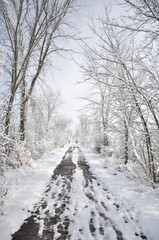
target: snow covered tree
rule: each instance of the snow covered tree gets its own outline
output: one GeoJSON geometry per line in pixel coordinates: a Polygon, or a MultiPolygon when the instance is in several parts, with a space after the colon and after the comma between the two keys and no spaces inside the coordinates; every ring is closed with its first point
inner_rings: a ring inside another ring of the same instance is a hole
{"type": "Polygon", "coordinates": [[[5,123],[5,132],[7,136],[9,132],[12,110],[16,95],[21,91],[20,110],[20,132],[21,140],[24,140],[25,136],[25,125],[26,113],[25,114],[26,104],[32,93],[36,83],[40,76],[43,69],[51,54],[63,50],[63,47],[57,45],[62,39],[66,39],[69,35],[67,30],[68,22],[68,17],[76,7],[76,0],[67,0],[63,1],[59,0],[54,1],[50,0],[41,1],[35,0],[30,0],[26,1],[22,0],[18,1],[11,0],[8,5],[6,2],[1,1],[0,4],[1,37],[2,43],[7,43],[8,53],[8,60],[6,68],[9,76],[9,89],[10,93],[8,101],[8,106],[6,110],[5,123]]]}
{"type": "MultiPolygon", "coordinates": [[[[101,149],[103,145],[105,147],[109,146],[109,138],[108,134],[109,130],[109,120],[111,112],[111,108],[110,107],[112,103],[113,99],[113,96],[112,91],[110,87],[111,81],[110,74],[107,74],[105,70],[98,60],[96,54],[95,49],[91,48],[86,43],[85,48],[85,64],[81,65],[81,68],[84,74],[85,81],[88,82],[91,86],[89,94],[84,98],[83,99],[87,101],[87,109],[88,109],[90,113],[89,115],[91,119],[92,117],[92,122],[97,125],[100,126],[100,134],[98,130],[96,141],[97,148],[101,149]]],[[[107,62],[105,62],[105,64],[110,64],[107,62]]]]}
{"type": "Polygon", "coordinates": [[[75,135],[76,140],[82,144],[84,146],[89,146],[90,142],[91,128],[90,119],[88,115],[87,116],[84,112],[79,115],[79,123],[76,127],[76,137],[75,135]]]}
{"type": "Polygon", "coordinates": [[[42,89],[37,92],[34,92],[31,97],[29,103],[28,115],[26,125],[26,140],[30,149],[34,152],[34,148],[39,149],[40,152],[43,152],[51,147],[53,147],[54,136],[55,134],[52,130],[56,117],[57,119],[58,113],[58,107],[62,104],[61,95],[59,91],[56,91],[48,88],[47,84],[44,88],[43,86],[42,89]]]}
{"type": "Polygon", "coordinates": [[[73,135],[72,129],[71,128],[71,124],[72,120],[63,115],[58,115],[54,120],[54,122],[52,128],[53,143],[55,147],[61,147],[65,145],[72,141],[73,135]]]}
{"type": "MultiPolygon", "coordinates": [[[[103,93],[105,86],[107,90],[110,88],[112,103],[110,104],[112,113],[110,121],[115,128],[112,130],[112,134],[115,131],[121,132],[122,128],[125,163],[128,163],[129,157],[129,149],[133,152],[132,158],[139,162],[143,166],[147,168],[149,176],[156,183],[157,155],[156,146],[158,140],[154,136],[153,129],[158,130],[158,111],[156,107],[158,92],[158,88],[157,71],[154,71],[157,62],[157,56],[151,51],[151,56],[155,57],[155,61],[151,61],[151,65],[146,54],[136,43],[135,45],[136,35],[125,31],[121,31],[117,23],[111,20],[106,10],[105,18],[99,19],[100,28],[97,28],[93,22],[92,26],[92,30],[95,35],[96,42],[93,47],[87,44],[86,44],[89,51],[89,59],[83,68],[85,80],[91,84],[96,79],[96,90],[100,84],[103,93]],[[141,148],[140,142],[142,141],[144,147],[141,148]],[[109,81],[105,81],[107,80],[109,75],[109,81]],[[154,85],[157,87],[154,89],[154,85]]],[[[107,99],[103,99],[104,104],[107,103],[107,99]]],[[[91,101],[93,102],[95,98],[92,91],[93,98],[91,101]]],[[[106,114],[110,111],[106,109],[106,114]]],[[[100,109],[99,106],[96,108],[100,109]]],[[[100,115],[102,116],[102,111],[100,115]]]]}

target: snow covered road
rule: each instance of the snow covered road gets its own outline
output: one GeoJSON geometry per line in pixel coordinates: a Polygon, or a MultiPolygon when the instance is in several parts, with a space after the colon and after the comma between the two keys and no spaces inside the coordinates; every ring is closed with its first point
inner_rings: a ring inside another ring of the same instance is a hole
{"type": "Polygon", "coordinates": [[[39,203],[37,203],[30,215],[18,231],[12,235],[14,240],[41,240],[39,239],[56,240],[94,240],[92,239],[101,240],[130,240],[151,239],[146,237],[134,216],[133,212],[134,210],[134,206],[126,207],[121,201],[119,208],[118,200],[108,191],[110,190],[104,188],[91,171],[89,166],[85,159],[81,150],[77,147],[70,147],[59,164],[54,171],[52,178],[43,195],[43,197],[39,203]]]}

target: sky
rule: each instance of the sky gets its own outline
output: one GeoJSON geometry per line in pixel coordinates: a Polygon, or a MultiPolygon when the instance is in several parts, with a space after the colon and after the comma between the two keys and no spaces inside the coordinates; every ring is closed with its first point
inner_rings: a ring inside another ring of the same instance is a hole
{"type": "MultiPolygon", "coordinates": [[[[62,94],[62,98],[64,102],[59,111],[59,112],[63,114],[67,117],[73,120],[74,127],[78,122],[78,117],[80,113],[86,102],[79,98],[88,94],[88,90],[85,84],[79,84],[76,82],[82,81],[82,74],[79,67],[72,59],[67,56],[66,58],[57,57],[56,60],[56,65],[55,63],[56,68],[53,72],[53,79],[52,84],[56,89],[60,89],[62,94]]],[[[102,15],[103,15],[104,11],[104,4],[107,5],[115,1],[114,0],[110,1],[111,0],[87,0],[87,7],[82,9],[77,17],[77,23],[76,21],[77,26],[82,33],[82,36],[87,37],[89,36],[90,32],[88,25],[90,22],[90,17],[97,18],[102,15]]],[[[79,54],[73,56],[77,62],[82,63],[82,56],[79,54]]],[[[114,15],[118,14],[118,6],[114,6],[112,10],[114,15]]],[[[72,47],[76,50],[76,45],[72,47]]]]}

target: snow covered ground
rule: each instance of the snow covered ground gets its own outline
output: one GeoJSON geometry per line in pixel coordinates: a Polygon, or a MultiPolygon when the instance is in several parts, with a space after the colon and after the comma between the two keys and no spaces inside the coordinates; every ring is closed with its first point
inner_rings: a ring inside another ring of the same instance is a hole
{"type": "MultiPolygon", "coordinates": [[[[60,206],[61,203],[59,197],[63,191],[69,196],[70,201],[66,207],[64,207],[61,217],[65,218],[69,217],[70,224],[68,230],[72,240],[82,239],[93,240],[93,239],[100,240],[106,238],[111,240],[116,239],[116,233],[122,233],[123,240],[134,240],[141,239],[141,228],[147,237],[147,240],[159,240],[159,189],[152,189],[150,186],[141,184],[133,176],[132,172],[128,170],[124,172],[119,169],[112,163],[111,159],[103,159],[98,155],[87,149],[82,149],[82,155],[83,153],[93,175],[89,175],[89,169],[84,179],[84,171],[82,162],[80,166],[79,160],[80,154],[76,148],[72,153],[67,153],[65,157],[68,158],[71,156],[73,163],[77,166],[74,171],[73,178],[69,192],[63,189],[66,184],[64,178],[59,176],[53,184],[51,191],[47,193],[46,197],[49,204],[46,208],[52,209],[53,203],[60,206]],[[54,200],[52,197],[52,192],[54,192],[54,200]],[[58,204],[55,203],[58,198],[58,204]],[[100,229],[100,232],[94,229],[100,229]],[[140,235],[135,235],[135,233],[140,235]]],[[[35,161],[31,170],[21,169],[6,174],[5,179],[8,183],[8,192],[1,207],[3,213],[0,217],[0,240],[12,240],[11,234],[18,230],[26,218],[30,217],[32,211],[34,207],[42,198],[47,185],[50,183],[50,179],[55,168],[61,161],[68,147],[65,149],[55,150],[44,156],[39,160],[35,161]]],[[[44,229],[42,217],[39,223],[39,233],[41,236],[44,229]]],[[[42,209],[42,214],[45,215],[45,209],[42,209]]],[[[57,229],[55,236],[59,236],[57,229]]],[[[54,209],[49,212],[55,213],[54,209]]],[[[5,181],[1,177],[0,181],[5,181]]],[[[58,227],[58,225],[53,227],[58,227]]]]}
{"type": "Polygon", "coordinates": [[[159,240],[159,188],[155,189],[145,184],[142,184],[134,178],[131,171],[122,172],[118,171],[114,164],[111,162],[111,158],[109,159],[104,159],[93,153],[89,150],[83,148],[83,153],[86,159],[90,166],[92,171],[96,176],[99,181],[116,199],[116,204],[119,205],[119,208],[123,208],[123,204],[130,214],[133,214],[133,219],[135,219],[141,227],[146,235],[150,237],[148,238],[154,240],[159,240]]]}
{"type": "Polygon", "coordinates": [[[59,163],[65,153],[66,149],[59,150],[57,149],[44,156],[39,160],[35,161],[32,169],[28,168],[22,168],[18,170],[13,170],[9,172],[5,175],[5,179],[1,177],[0,180],[1,183],[5,181],[7,185],[8,191],[3,203],[0,207],[2,214],[0,217],[0,240],[8,240],[12,239],[11,234],[18,230],[21,225],[24,221],[27,218],[31,215],[30,211],[32,211],[34,206],[41,198],[42,194],[50,180],[50,178],[55,168],[59,163]]]}

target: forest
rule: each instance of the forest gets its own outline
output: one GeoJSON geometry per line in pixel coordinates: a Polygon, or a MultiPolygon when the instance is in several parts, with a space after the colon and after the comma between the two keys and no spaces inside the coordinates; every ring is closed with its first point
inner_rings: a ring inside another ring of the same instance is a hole
{"type": "Polygon", "coordinates": [[[136,0],[122,0],[117,3],[120,8],[125,10],[115,18],[112,13],[113,6],[107,5],[105,0],[104,13],[95,20],[92,16],[89,28],[91,40],[82,36],[75,27],[72,20],[75,14],[80,14],[80,10],[84,7],[78,0],[39,0],[5,0],[0,3],[0,128],[0,175],[4,175],[9,170],[31,165],[30,161],[35,160],[40,156],[54,148],[58,148],[71,141],[78,141],[81,145],[89,148],[105,157],[110,156],[120,160],[123,165],[130,165],[137,174],[140,179],[156,184],[159,180],[159,77],[159,4],[157,0],[136,0]],[[81,76],[80,84],[89,88],[87,95],[80,98],[85,102],[85,107],[80,111],[78,121],[74,130],[70,129],[71,119],[59,114],[58,110],[63,103],[62,96],[59,90],[50,88],[46,75],[48,69],[52,68],[57,56],[65,54],[77,54],[73,49],[65,47],[64,42],[77,42],[83,61],[77,62],[81,76]]]}
{"type": "Polygon", "coordinates": [[[159,232],[158,226],[159,192],[159,4],[158,0],[59,0],[0,0],[0,234],[0,240],[32,240],[36,239],[73,240],[141,240],[158,240],[159,232]],[[63,84],[61,88],[57,87],[60,80],[63,84]],[[78,97],[75,91],[75,85],[79,92],[78,97]],[[76,69],[80,77],[76,77],[76,69]],[[56,71],[63,74],[56,75],[56,71]]]}

